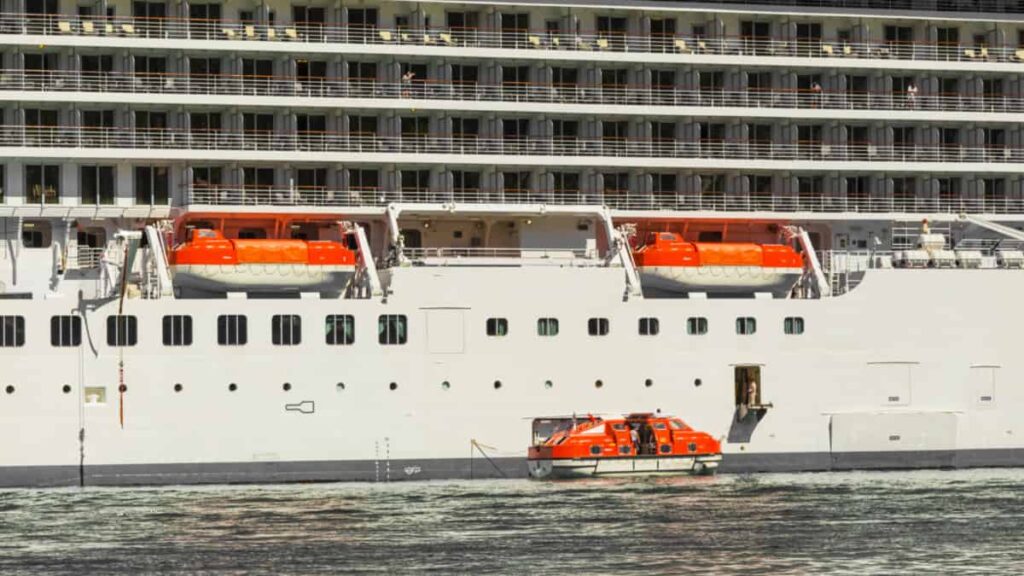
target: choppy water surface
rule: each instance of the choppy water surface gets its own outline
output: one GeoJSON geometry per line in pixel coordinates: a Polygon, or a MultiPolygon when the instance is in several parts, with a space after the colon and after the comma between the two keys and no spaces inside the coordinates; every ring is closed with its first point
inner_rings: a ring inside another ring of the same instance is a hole
{"type": "Polygon", "coordinates": [[[563,482],[499,481],[112,489],[0,490],[0,573],[208,573],[320,574],[346,572],[415,573],[677,573],[690,570],[717,573],[891,573],[895,572],[1022,573],[1024,566],[1024,470],[731,476],[700,478],[563,482]]]}

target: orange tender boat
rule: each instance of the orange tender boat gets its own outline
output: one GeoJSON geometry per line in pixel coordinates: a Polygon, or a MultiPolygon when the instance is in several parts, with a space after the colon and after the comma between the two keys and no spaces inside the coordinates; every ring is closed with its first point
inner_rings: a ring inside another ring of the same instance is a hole
{"type": "Polygon", "coordinates": [[[623,418],[609,419],[594,416],[538,418],[533,421],[534,444],[528,450],[529,475],[534,478],[564,478],[598,476],[647,475],[681,475],[714,474],[722,458],[720,442],[704,432],[694,430],[678,418],[645,413],[628,415],[623,418]]]}
{"type": "Polygon", "coordinates": [[[221,232],[207,229],[192,229],[187,242],[174,248],[168,258],[176,286],[211,291],[250,290],[266,291],[313,290],[341,290],[355,272],[355,254],[341,243],[333,241],[311,241],[292,239],[226,239],[221,232]]]}
{"type": "Polygon", "coordinates": [[[667,232],[653,232],[648,234],[643,245],[633,255],[644,289],[673,293],[703,292],[721,294],[734,294],[760,292],[769,292],[778,297],[785,297],[804,273],[803,258],[791,246],[747,243],[705,243],[684,241],[678,234],[667,232]]]}

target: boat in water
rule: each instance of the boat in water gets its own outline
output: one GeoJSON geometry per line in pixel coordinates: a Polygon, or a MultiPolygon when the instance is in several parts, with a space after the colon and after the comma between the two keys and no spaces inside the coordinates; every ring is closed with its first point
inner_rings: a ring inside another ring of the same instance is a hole
{"type": "Polygon", "coordinates": [[[528,449],[529,474],[534,479],[602,476],[661,475],[706,475],[715,473],[722,458],[720,442],[704,432],[695,430],[678,418],[648,413],[633,413],[620,418],[605,418],[596,416],[535,418],[533,422],[534,445],[528,449]]]}

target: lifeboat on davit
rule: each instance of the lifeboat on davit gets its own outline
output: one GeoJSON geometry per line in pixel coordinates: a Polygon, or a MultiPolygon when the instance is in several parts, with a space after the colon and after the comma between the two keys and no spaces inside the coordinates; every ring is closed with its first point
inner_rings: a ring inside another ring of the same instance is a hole
{"type": "Polygon", "coordinates": [[[229,291],[240,290],[263,291],[323,290],[341,290],[355,273],[355,254],[339,241],[312,241],[293,239],[226,239],[221,232],[207,229],[190,230],[188,241],[174,248],[169,255],[169,263],[176,286],[209,291],[229,291]]]}
{"type": "Polygon", "coordinates": [[[610,419],[595,416],[538,418],[533,421],[533,444],[528,451],[528,466],[530,477],[538,479],[601,476],[654,475],[706,475],[715,473],[722,458],[720,442],[704,432],[695,430],[678,418],[645,413],[610,419]]]}
{"type": "Polygon", "coordinates": [[[803,259],[791,246],[748,243],[709,243],[684,241],[678,234],[667,232],[653,232],[648,234],[643,245],[634,251],[633,255],[644,289],[672,293],[702,292],[720,294],[747,294],[755,292],[769,292],[779,298],[788,294],[803,274],[803,259]]]}

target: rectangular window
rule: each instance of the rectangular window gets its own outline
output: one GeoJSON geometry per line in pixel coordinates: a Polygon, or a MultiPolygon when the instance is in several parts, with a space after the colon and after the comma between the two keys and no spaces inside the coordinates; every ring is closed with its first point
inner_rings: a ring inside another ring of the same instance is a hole
{"type": "Polygon", "coordinates": [[[326,343],[329,345],[352,345],[354,342],[355,331],[354,330],[354,317],[350,315],[328,315],[325,322],[326,330],[326,343]]]}
{"type": "Polygon", "coordinates": [[[407,343],[407,317],[404,315],[380,315],[378,322],[378,339],[380,344],[385,345],[399,345],[407,343]]]}
{"type": "Polygon", "coordinates": [[[272,318],[272,343],[275,345],[297,345],[301,343],[301,318],[297,315],[274,315],[272,318]]]}
{"type": "Polygon", "coordinates": [[[736,319],[736,333],[742,335],[753,335],[756,331],[756,319],[752,317],[740,317],[736,319]]]}
{"type": "Polygon", "coordinates": [[[0,347],[20,347],[24,345],[25,341],[25,321],[23,316],[0,316],[0,347]]]}
{"type": "Polygon", "coordinates": [[[192,340],[193,324],[192,317],[187,315],[164,315],[162,322],[162,337],[164,346],[188,346],[192,345],[192,340]]]}
{"type": "Polygon", "coordinates": [[[80,316],[51,316],[51,345],[55,347],[70,347],[79,346],[81,342],[81,328],[82,324],[80,316]]]}
{"type": "Polygon", "coordinates": [[[658,334],[660,330],[660,324],[658,318],[649,317],[639,318],[639,334],[646,336],[653,336],[658,334]]]}
{"type": "Polygon", "coordinates": [[[107,345],[116,347],[133,346],[137,345],[137,318],[133,315],[111,315],[107,317],[107,345]]]}
{"type": "Polygon", "coordinates": [[[80,171],[80,198],[82,204],[113,204],[115,193],[114,166],[81,166],[80,171]]]}
{"type": "Polygon", "coordinates": [[[804,319],[801,317],[786,317],[784,320],[784,333],[788,335],[798,335],[804,333],[804,319]]]}
{"type": "Polygon", "coordinates": [[[137,204],[167,204],[169,200],[169,171],[167,167],[136,166],[135,171],[135,195],[137,204]]]}
{"type": "Polygon", "coordinates": [[[708,331],[708,322],[707,318],[701,317],[691,317],[687,319],[687,333],[690,335],[705,335],[708,331]]]}
{"type": "Polygon", "coordinates": [[[508,320],[504,318],[488,318],[486,322],[486,330],[488,336],[506,336],[508,333],[508,320]]]}
{"type": "Polygon", "coordinates": [[[247,344],[247,317],[243,315],[219,315],[217,321],[217,336],[219,345],[232,346],[241,346],[247,344]]]}
{"type": "Polygon", "coordinates": [[[608,334],[610,329],[609,320],[606,318],[590,318],[588,321],[588,334],[592,336],[604,336],[608,334]]]}
{"type": "Polygon", "coordinates": [[[558,319],[554,318],[539,318],[537,322],[537,331],[539,336],[556,336],[559,331],[559,326],[558,319]]]}

